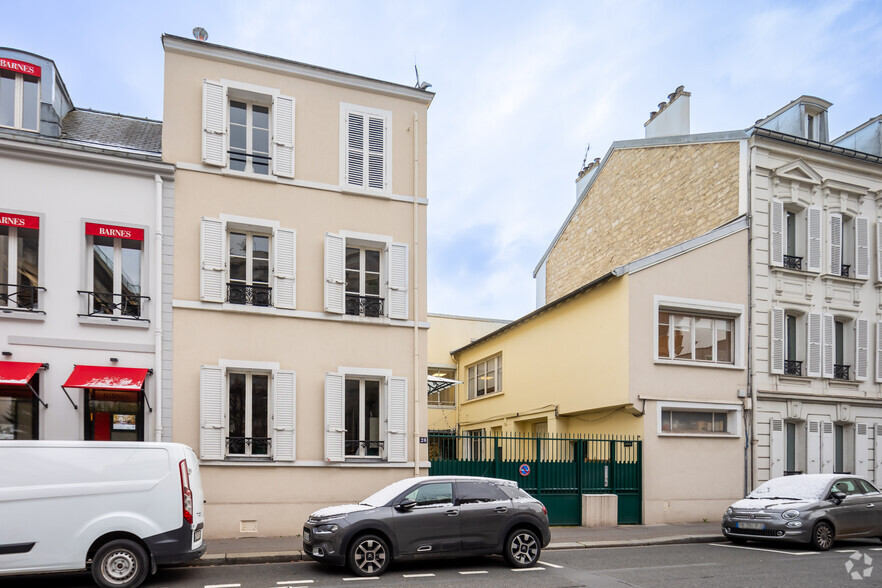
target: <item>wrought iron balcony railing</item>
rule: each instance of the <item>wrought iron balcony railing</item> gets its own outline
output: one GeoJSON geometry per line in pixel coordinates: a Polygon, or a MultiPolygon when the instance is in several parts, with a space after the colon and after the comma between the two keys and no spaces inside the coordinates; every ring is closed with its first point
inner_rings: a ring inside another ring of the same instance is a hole
{"type": "Polygon", "coordinates": [[[841,267],[840,275],[847,278],[850,277],[850,271],[851,267],[850,265],[842,264],[841,267]]]}
{"type": "Polygon", "coordinates": [[[269,437],[227,437],[226,441],[228,448],[228,455],[247,455],[246,450],[247,446],[251,448],[250,455],[257,455],[264,456],[269,455],[272,439],[269,437]]]}
{"type": "Polygon", "coordinates": [[[359,455],[368,456],[379,456],[380,453],[384,446],[384,441],[364,440],[347,440],[345,443],[345,454],[348,456],[355,456],[359,455]]]}
{"type": "Polygon", "coordinates": [[[141,318],[143,303],[150,300],[150,297],[137,295],[87,291],[77,290],[79,294],[87,295],[87,306],[88,312],[77,314],[82,317],[105,317],[130,320],[147,320],[141,318]]]}
{"type": "Polygon", "coordinates": [[[851,366],[847,365],[834,364],[834,379],[843,380],[850,380],[849,371],[851,366]]]}
{"type": "Polygon", "coordinates": [[[41,312],[38,309],[39,303],[38,292],[47,290],[43,287],[27,285],[0,283],[0,310],[7,311],[41,312]]]}
{"type": "Polygon", "coordinates": [[[803,362],[795,360],[785,360],[784,365],[784,374],[789,375],[802,376],[802,366],[803,362]]]}
{"type": "Polygon", "coordinates": [[[787,255],[783,255],[783,266],[786,268],[796,270],[802,270],[802,257],[787,255]]]}
{"type": "Polygon", "coordinates": [[[384,315],[384,299],[373,296],[363,296],[348,294],[346,296],[346,315],[360,315],[368,317],[380,317],[384,315]]]}
{"type": "Polygon", "coordinates": [[[262,285],[250,285],[242,283],[231,282],[227,284],[227,301],[232,304],[246,305],[267,307],[272,305],[271,294],[271,287],[262,285]]]}

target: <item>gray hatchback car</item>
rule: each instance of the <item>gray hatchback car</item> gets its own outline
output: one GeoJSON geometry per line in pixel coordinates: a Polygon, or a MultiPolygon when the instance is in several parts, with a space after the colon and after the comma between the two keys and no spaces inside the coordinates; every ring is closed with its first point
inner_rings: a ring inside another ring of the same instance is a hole
{"type": "Polygon", "coordinates": [[[835,539],[850,538],[882,538],[882,495],[872,483],[862,477],[843,474],[809,474],[775,478],[760,485],[745,498],[731,505],[723,516],[722,531],[727,538],[736,543],[748,540],[772,540],[808,543],[818,550],[829,550],[835,539]]]}
{"type": "Polygon", "coordinates": [[[314,560],[330,564],[347,565],[354,574],[361,576],[375,576],[385,572],[392,560],[436,556],[502,554],[511,567],[521,568],[533,566],[538,561],[541,550],[551,539],[546,508],[540,502],[519,488],[514,481],[489,478],[458,476],[432,476],[406,479],[393,483],[365,499],[361,503],[324,508],[311,514],[303,528],[303,550],[314,560]]]}

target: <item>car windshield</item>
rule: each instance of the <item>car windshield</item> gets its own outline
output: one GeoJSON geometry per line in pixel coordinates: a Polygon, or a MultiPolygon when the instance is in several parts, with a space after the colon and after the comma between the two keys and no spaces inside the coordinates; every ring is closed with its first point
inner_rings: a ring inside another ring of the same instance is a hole
{"type": "Polygon", "coordinates": [[[385,487],[361,501],[361,504],[376,507],[382,506],[386,504],[398,495],[413,485],[418,479],[411,478],[398,481],[385,487]]]}
{"type": "Polygon", "coordinates": [[[803,500],[807,499],[820,500],[830,479],[809,477],[794,476],[772,479],[762,484],[749,494],[747,498],[762,499],[794,499],[803,500]]]}

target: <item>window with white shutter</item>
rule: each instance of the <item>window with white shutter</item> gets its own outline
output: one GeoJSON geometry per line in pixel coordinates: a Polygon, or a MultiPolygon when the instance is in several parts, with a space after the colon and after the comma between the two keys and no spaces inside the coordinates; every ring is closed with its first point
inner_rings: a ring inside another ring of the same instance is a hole
{"type": "Polygon", "coordinates": [[[296,457],[296,374],[292,371],[280,371],[273,373],[273,407],[272,446],[273,460],[278,461],[294,461],[296,457]]]}
{"type": "Polygon", "coordinates": [[[274,251],[273,276],[273,296],[274,306],[278,308],[296,309],[296,230],[280,228],[275,231],[273,253],[274,251]]]}
{"type": "Polygon", "coordinates": [[[390,377],[388,381],[386,456],[389,462],[407,462],[407,420],[408,392],[407,379],[400,377],[390,377]]]}
{"type": "Polygon", "coordinates": [[[854,459],[855,463],[854,474],[865,477],[869,477],[869,436],[868,425],[864,423],[857,423],[854,428],[854,459]]]}
{"type": "Polygon", "coordinates": [[[387,317],[395,319],[408,319],[408,289],[409,273],[407,244],[391,242],[390,237],[344,232],[340,234],[325,233],[325,268],[324,307],[326,312],[351,316],[372,317],[387,317]]]}
{"type": "Polygon", "coordinates": [[[868,374],[869,348],[869,322],[865,319],[859,319],[855,321],[855,379],[859,381],[867,380],[868,374]]]}
{"type": "Polygon", "coordinates": [[[341,182],[344,187],[378,193],[387,193],[391,191],[389,185],[390,169],[390,132],[391,112],[348,104],[341,104],[341,182]]]}
{"type": "Polygon", "coordinates": [[[205,80],[203,84],[203,114],[202,159],[205,164],[225,168],[231,171],[262,175],[272,174],[278,177],[294,178],[295,98],[282,95],[276,89],[259,87],[233,81],[217,82],[205,80]]]}
{"type": "Polygon", "coordinates": [[[823,377],[828,378],[833,378],[835,367],[836,336],[835,329],[835,319],[833,315],[823,314],[823,377]]]}
{"type": "Polygon", "coordinates": [[[771,309],[770,324],[770,371],[774,374],[785,374],[785,312],[783,308],[775,307],[771,309]]]}
{"type": "Polygon", "coordinates": [[[326,373],[325,385],[325,459],[329,462],[344,462],[345,435],[346,431],[344,424],[344,375],[335,373],[326,373]]]}
{"type": "Polygon", "coordinates": [[[225,439],[224,414],[224,377],[222,368],[215,366],[202,366],[200,372],[200,458],[206,460],[219,460],[224,458],[225,439]]]}
{"type": "Polygon", "coordinates": [[[833,423],[829,421],[820,421],[820,473],[834,473],[836,456],[836,449],[833,423]]]}
{"type": "Polygon", "coordinates": [[[878,383],[882,383],[882,322],[876,322],[876,332],[875,363],[875,381],[878,383]]]}
{"type": "Polygon", "coordinates": [[[783,476],[785,469],[785,447],[784,424],[783,419],[773,417],[770,421],[770,477],[773,478],[783,476]]]}
{"type": "Polygon", "coordinates": [[[200,296],[201,300],[211,302],[224,302],[225,298],[224,283],[224,225],[221,220],[203,217],[201,223],[201,263],[200,296]]]}
{"type": "Polygon", "coordinates": [[[842,215],[837,213],[832,213],[830,216],[830,238],[829,242],[830,274],[838,276],[842,276],[842,215]]]}
{"type": "Polygon", "coordinates": [[[807,375],[811,377],[821,377],[823,372],[822,368],[823,364],[823,325],[822,314],[818,313],[809,313],[807,323],[807,340],[808,344],[807,357],[807,375]]]}
{"type": "Polygon", "coordinates": [[[876,254],[877,270],[876,281],[882,283],[882,222],[876,222],[876,254]]]}
{"type": "Polygon", "coordinates": [[[854,257],[854,277],[858,279],[869,279],[870,272],[869,251],[870,246],[869,225],[869,220],[864,217],[856,217],[853,222],[854,228],[854,240],[855,244],[854,257]]]}
{"type": "Polygon", "coordinates": [[[810,421],[807,426],[806,447],[806,455],[807,459],[806,474],[812,474],[821,473],[821,451],[820,428],[820,422],[816,421],[810,421]]]}
{"type": "Polygon", "coordinates": [[[877,423],[874,428],[875,429],[874,434],[874,481],[878,487],[882,482],[882,424],[877,423]]]}
{"type": "Polygon", "coordinates": [[[770,264],[779,267],[784,265],[785,231],[785,214],[783,202],[774,199],[770,201],[770,264]]]}
{"type": "Polygon", "coordinates": [[[807,258],[806,269],[811,272],[821,273],[822,269],[822,253],[823,249],[822,244],[822,208],[812,207],[807,210],[807,258]]]}

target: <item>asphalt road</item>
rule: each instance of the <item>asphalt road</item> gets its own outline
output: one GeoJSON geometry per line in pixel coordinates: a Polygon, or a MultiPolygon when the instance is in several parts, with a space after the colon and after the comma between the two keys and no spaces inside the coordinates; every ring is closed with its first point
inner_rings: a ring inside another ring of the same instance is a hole
{"type": "MultiPolygon", "coordinates": [[[[773,545],[752,544],[735,546],[727,542],[704,544],[548,551],[542,554],[540,566],[519,572],[511,569],[498,557],[429,561],[393,565],[380,579],[358,579],[341,568],[328,567],[312,562],[165,569],[148,579],[143,586],[153,588],[295,588],[305,586],[319,588],[366,586],[389,586],[485,588],[489,586],[510,588],[631,587],[649,587],[828,586],[882,586],[882,543],[875,541],[837,543],[832,551],[822,553],[773,545]]],[[[4,588],[86,588],[92,586],[90,575],[83,573],[3,578],[0,582],[4,588]]]]}

